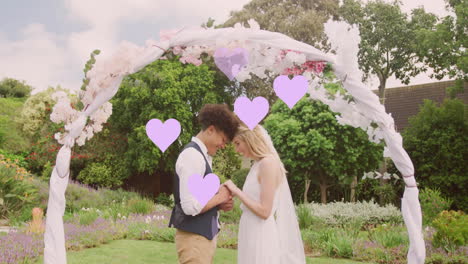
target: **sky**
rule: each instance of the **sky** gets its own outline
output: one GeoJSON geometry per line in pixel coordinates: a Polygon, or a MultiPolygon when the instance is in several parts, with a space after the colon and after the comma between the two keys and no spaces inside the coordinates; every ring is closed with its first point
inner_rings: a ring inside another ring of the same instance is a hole
{"type": "MultiPolygon", "coordinates": [[[[83,68],[93,50],[100,49],[104,55],[109,54],[123,41],[128,41],[141,46],[149,39],[159,39],[159,30],[179,28],[185,26],[198,26],[207,21],[209,17],[214,18],[217,23],[221,23],[228,19],[230,11],[243,9],[241,8],[251,0],[41,0],[0,0],[0,79],[7,77],[23,80],[35,88],[34,93],[52,86],[60,85],[65,88],[76,90],[81,87],[81,81],[84,77],[83,68]]],[[[444,0],[403,0],[402,9],[406,12],[422,5],[426,11],[434,13],[439,16],[447,15],[444,0]]],[[[411,85],[438,81],[430,78],[425,74],[420,74],[411,80],[411,85]]],[[[403,86],[398,80],[390,79],[387,83],[389,88],[403,86]]],[[[375,81],[370,85],[378,85],[375,81]]]]}

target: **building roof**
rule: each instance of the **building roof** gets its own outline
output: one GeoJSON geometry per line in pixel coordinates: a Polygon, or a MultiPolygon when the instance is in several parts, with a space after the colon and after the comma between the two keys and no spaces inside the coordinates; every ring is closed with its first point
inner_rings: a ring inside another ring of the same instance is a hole
{"type": "MultiPolygon", "coordinates": [[[[444,82],[439,82],[393,88],[387,88],[385,98],[386,96],[385,107],[387,112],[391,114],[395,121],[396,129],[400,132],[406,128],[409,124],[408,121],[410,117],[416,115],[423,103],[424,99],[429,99],[435,101],[440,105],[444,100],[447,97],[446,88],[455,85],[455,81],[442,81],[444,82]]],[[[457,98],[461,99],[464,103],[468,103],[468,83],[464,82],[464,92],[457,95],[457,98]]],[[[378,90],[373,92],[378,93],[378,90]]]]}

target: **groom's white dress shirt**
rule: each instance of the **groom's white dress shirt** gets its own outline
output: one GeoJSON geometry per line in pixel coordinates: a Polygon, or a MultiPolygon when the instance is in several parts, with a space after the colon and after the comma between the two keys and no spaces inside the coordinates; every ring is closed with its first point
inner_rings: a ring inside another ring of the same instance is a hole
{"type": "MultiPolygon", "coordinates": [[[[179,189],[181,204],[182,209],[186,215],[190,215],[195,216],[201,212],[203,208],[196,198],[189,192],[188,185],[188,180],[191,175],[196,174],[200,175],[202,178],[205,174],[206,164],[204,158],[200,152],[193,148],[187,148],[181,152],[176,162],[176,172],[179,177],[179,189]]],[[[210,167],[212,168],[212,157],[208,155],[207,148],[203,142],[199,139],[195,137],[192,137],[191,141],[195,142],[200,148],[203,154],[208,162],[210,167]]],[[[219,218],[219,211],[217,214],[217,218],[219,218]]],[[[218,223],[218,229],[219,227],[219,220],[218,223]]]]}

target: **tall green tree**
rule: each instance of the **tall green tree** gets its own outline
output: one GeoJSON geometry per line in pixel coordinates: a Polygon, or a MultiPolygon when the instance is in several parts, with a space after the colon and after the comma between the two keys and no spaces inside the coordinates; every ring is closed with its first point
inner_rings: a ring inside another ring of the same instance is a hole
{"type": "Polygon", "coordinates": [[[449,96],[453,98],[457,92],[464,91],[464,82],[468,81],[468,40],[467,36],[468,28],[468,1],[464,0],[446,0],[448,10],[455,15],[449,15],[444,17],[438,21],[434,28],[421,28],[416,33],[416,40],[419,45],[419,56],[423,58],[424,63],[430,66],[434,71],[431,77],[439,79],[446,77],[457,78],[456,87],[449,87],[449,96]]]}
{"type": "Polygon", "coordinates": [[[216,72],[206,64],[196,66],[189,64],[183,65],[174,57],[168,60],[158,60],[148,65],[140,71],[125,78],[115,96],[111,101],[113,105],[113,113],[108,122],[120,133],[127,137],[127,145],[123,154],[130,167],[133,174],[143,174],[156,177],[172,177],[177,157],[184,144],[190,141],[191,137],[201,130],[196,117],[203,105],[210,103],[221,103],[232,100],[232,95],[221,86],[216,85],[216,72]],[[172,118],[177,119],[181,125],[181,135],[164,153],[147,137],[145,127],[147,122],[154,117],[163,121],[172,118]]]}
{"type": "Polygon", "coordinates": [[[317,101],[309,100],[308,95],[296,104],[291,111],[283,101],[278,101],[272,106],[270,115],[266,119],[264,123],[289,173],[289,178],[296,201],[299,201],[298,193],[303,193],[303,201],[307,203],[310,184],[317,185],[320,189],[322,203],[327,203],[327,189],[332,186],[344,183],[349,185],[354,177],[377,167],[381,154],[382,148],[370,142],[366,134],[363,130],[341,125],[336,121],[335,115],[327,105],[317,101]]]}
{"type": "Polygon", "coordinates": [[[299,0],[253,0],[245,5],[242,10],[231,13],[231,17],[222,25],[228,27],[232,26],[236,23],[244,23],[251,19],[256,20],[259,24],[261,29],[283,33],[299,41],[327,50],[330,48],[326,34],[324,32],[324,24],[331,18],[338,19],[338,14],[339,0],[311,0],[307,1],[299,0]]]}
{"type": "Polygon", "coordinates": [[[466,164],[468,157],[468,105],[457,99],[447,100],[439,107],[435,102],[428,100],[425,101],[418,114],[410,119],[410,126],[403,132],[404,146],[411,158],[414,164],[416,178],[421,187],[434,189],[439,188],[445,197],[450,197],[454,202],[453,204],[457,209],[468,210],[468,199],[465,192],[468,187],[468,172],[466,164]]]}
{"type": "Polygon", "coordinates": [[[345,0],[340,8],[341,14],[345,21],[359,28],[361,40],[359,44],[358,59],[359,68],[364,72],[363,79],[366,80],[373,75],[379,78],[379,96],[382,104],[385,104],[385,91],[388,79],[393,76],[406,84],[410,83],[410,78],[418,74],[427,70],[427,65],[417,63],[421,61],[417,51],[417,46],[420,43],[415,42],[416,32],[422,29],[432,29],[436,21],[436,16],[432,14],[426,13],[421,9],[414,11],[411,17],[402,11],[398,0],[388,4],[382,0],[370,1],[364,4],[358,0],[345,0]]]}

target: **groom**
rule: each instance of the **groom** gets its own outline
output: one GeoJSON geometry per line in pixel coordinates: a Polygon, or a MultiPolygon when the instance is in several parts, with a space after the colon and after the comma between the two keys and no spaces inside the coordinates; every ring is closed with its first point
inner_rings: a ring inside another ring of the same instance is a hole
{"type": "Polygon", "coordinates": [[[179,263],[186,264],[204,264],[213,263],[213,258],[216,248],[217,234],[220,230],[218,210],[228,211],[232,210],[233,204],[232,195],[225,185],[221,185],[216,195],[203,207],[189,191],[188,182],[189,177],[194,174],[205,176],[212,173],[212,158],[220,148],[224,148],[226,143],[231,142],[239,125],[238,117],[225,105],[219,104],[207,104],[199,112],[198,119],[202,129],[184,148],[178,157],[176,164],[176,174],[174,178],[174,195],[175,203],[168,227],[176,227],[175,240],[179,263]]]}

